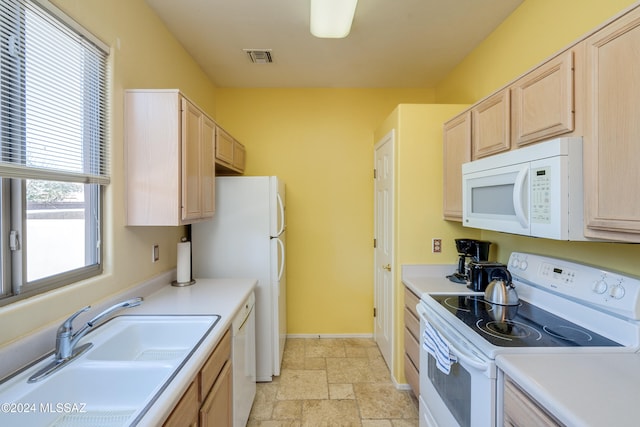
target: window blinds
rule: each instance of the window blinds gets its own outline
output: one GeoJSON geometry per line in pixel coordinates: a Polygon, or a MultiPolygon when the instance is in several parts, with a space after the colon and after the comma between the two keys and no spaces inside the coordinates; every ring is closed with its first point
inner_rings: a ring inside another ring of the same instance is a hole
{"type": "Polygon", "coordinates": [[[0,5],[0,177],[105,184],[109,182],[109,159],[107,147],[107,48],[70,19],[46,1],[3,0],[0,5]]]}

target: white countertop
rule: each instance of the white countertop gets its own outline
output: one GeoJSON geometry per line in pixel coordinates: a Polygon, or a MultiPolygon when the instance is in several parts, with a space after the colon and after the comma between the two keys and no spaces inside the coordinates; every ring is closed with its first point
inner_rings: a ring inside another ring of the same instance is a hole
{"type": "Polygon", "coordinates": [[[473,292],[465,286],[467,285],[455,283],[445,277],[455,272],[457,265],[453,264],[436,264],[432,265],[402,265],[402,282],[417,295],[420,296],[425,293],[442,292],[444,293],[449,292],[454,293],[473,292]]]}
{"type": "Polygon", "coordinates": [[[501,369],[542,406],[560,421],[568,426],[599,426],[634,427],[640,424],[640,355],[636,353],[582,354],[577,355],[565,354],[525,355],[518,354],[500,355],[496,358],[497,366],[501,369]]]}
{"type": "MultiPolygon", "coordinates": [[[[197,279],[194,285],[186,287],[172,287],[163,276],[164,283],[145,285],[129,290],[124,294],[118,296],[114,302],[135,296],[143,296],[144,301],[140,306],[119,312],[115,315],[153,314],[158,315],[220,315],[220,320],[187,361],[136,426],[157,426],[162,424],[202,366],[211,352],[231,325],[233,318],[258,282],[252,279],[197,279]]],[[[33,341],[43,341],[42,334],[34,335],[0,351],[0,355],[19,354],[34,347],[33,341]]],[[[47,340],[54,338],[55,330],[46,331],[47,340]]]]}
{"type": "Polygon", "coordinates": [[[161,425],[191,382],[226,331],[231,325],[234,316],[238,311],[241,305],[255,288],[257,281],[246,279],[196,279],[196,284],[186,287],[174,287],[168,285],[145,297],[142,305],[127,311],[128,314],[216,314],[221,316],[219,322],[189,359],[142,419],[138,426],[154,426],[161,425]]]}

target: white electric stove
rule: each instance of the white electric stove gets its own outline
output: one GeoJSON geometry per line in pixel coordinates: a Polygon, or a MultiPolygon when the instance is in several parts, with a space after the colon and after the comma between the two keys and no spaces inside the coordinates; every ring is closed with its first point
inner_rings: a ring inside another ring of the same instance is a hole
{"type": "Polygon", "coordinates": [[[423,339],[434,351],[434,342],[438,343],[433,354],[428,353],[426,345],[421,349],[420,372],[420,426],[494,426],[496,422],[496,398],[497,392],[495,358],[497,354],[512,353],[543,354],[557,352],[636,352],[640,347],[640,279],[599,268],[538,255],[513,252],[508,265],[520,302],[519,306],[504,307],[485,302],[481,293],[466,292],[444,293],[431,293],[423,296],[417,308],[420,314],[423,339]]]}

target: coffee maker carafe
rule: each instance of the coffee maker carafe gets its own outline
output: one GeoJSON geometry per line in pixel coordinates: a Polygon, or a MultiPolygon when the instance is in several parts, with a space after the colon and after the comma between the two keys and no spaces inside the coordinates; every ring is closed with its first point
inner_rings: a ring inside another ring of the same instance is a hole
{"type": "Polygon", "coordinates": [[[459,256],[457,269],[452,275],[446,276],[452,281],[457,283],[466,284],[469,282],[470,276],[468,266],[469,262],[474,261],[487,261],[491,242],[471,239],[455,239],[456,246],[459,256]]]}

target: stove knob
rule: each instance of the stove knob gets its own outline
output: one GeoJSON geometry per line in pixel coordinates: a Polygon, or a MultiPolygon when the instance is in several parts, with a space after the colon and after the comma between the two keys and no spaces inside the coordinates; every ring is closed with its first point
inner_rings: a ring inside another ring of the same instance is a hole
{"type": "Polygon", "coordinates": [[[528,268],[528,262],[525,260],[524,260],[520,262],[519,267],[520,269],[524,271],[525,270],[528,268]]]}
{"type": "Polygon", "coordinates": [[[603,280],[599,280],[593,283],[592,290],[593,292],[599,294],[603,294],[607,289],[607,283],[603,280]]]}
{"type": "Polygon", "coordinates": [[[612,298],[616,299],[620,299],[625,295],[625,291],[624,287],[618,284],[611,287],[609,294],[612,298]]]}
{"type": "Polygon", "coordinates": [[[511,262],[511,267],[514,268],[518,268],[520,263],[518,259],[519,258],[513,257],[513,258],[511,262]]]}

